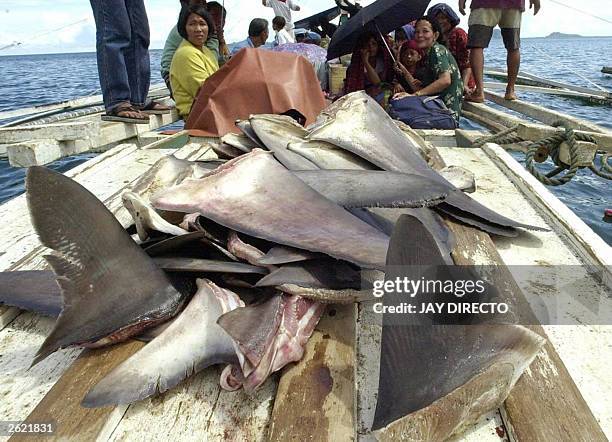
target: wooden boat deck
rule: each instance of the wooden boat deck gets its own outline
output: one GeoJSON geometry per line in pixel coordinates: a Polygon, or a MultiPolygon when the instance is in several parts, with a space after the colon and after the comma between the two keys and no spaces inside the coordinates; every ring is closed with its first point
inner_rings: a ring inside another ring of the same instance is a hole
{"type": "MultiPolygon", "coordinates": [[[[218,385],[219,369],[209,369],[189,379],[163,395],[128,406],[92,410],[80,408],[79,402],[90,386],[105,373],[144,344],[136,342],[94,351],[71,349],[59,351],[29,370],[34,354],[53,325],[53,320],[12,308],[0,307],[0,420],[39,422],[55,420],[58,427],[53,439],[114,441],[123,440],[267,440],[269,435],[272,440],[372,440],[367,431],[374,411],[377,371],[373,355],[377,354],[379,330],[366,305],[338,307],[327,312],[309,343],[303,361],[273,377],[252,397],[240,392],[222,392],[218,385]],[[321,382],[307,383],[313,376],[321,382]]],[[[495,249],[505,264],[596,265],[600,267],[612,263],[610,248],[581,221],[527,173],[499,146],[489,144],[477,149],[457,148],[453,131],[427,131],[424,137],[436,145],[446,164],[467,167],[475,173],[478,190],[472,196],[495,210],[524,222],[549,227],[552,232],[531,232],[516,239],[494,238],[495,249]]],[[[162,156],[172,153],[182,158],[197,159],[215,156],[209,146],[180,133],[144,147],[120,145],[66,173],[97,195],[125,226],[132,221],[121,205],[121,193],[162,156]]],[[[607,437],[612,437],[612,384],[609,380],[611,326],[574,325],[545,327],[547,334],[607,437]]],[[[0,228],[4,241],[0,248],[0,270],[45,269],[44,252],[30,224],[24,195],[0,206],[3,222],[0,228]]],[[[512,408],[511,403],[488,416],[459,440],[498,441],[507,439],[506,430],[521,432],[504,425],[512,408]]],[[[546,352],[537,357],[539,374],[527,371],[523,378],[546,378],[553,384],[560,375],[546,352]]],[[[458,250],[465,258],[478,263],[490,262],[489,250],[483,241],[458,250]]],[[[534,273],[522,291],[539,294],[538,275],[534,273]]],[[[531,414],[544,416],[548,410],[527,410],[531,414]]],[[[22,435],[11,440],[35,438],[22,435]]],[[[567,398],[551,398],[560,402],[567,398]]]]}

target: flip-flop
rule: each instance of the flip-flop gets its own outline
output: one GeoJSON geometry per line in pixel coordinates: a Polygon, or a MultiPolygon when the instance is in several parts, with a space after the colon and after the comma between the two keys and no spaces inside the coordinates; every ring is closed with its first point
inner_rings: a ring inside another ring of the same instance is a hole
{"type": "Polygon", "coordinates": [[[151,102],[141,109],[141,112],[148,114],[162,115],[171,113],[172,108],[155,101],[151,101],[151,102]]]}
{"type": "Polygon", "coordinates": [[[121,122],[131,124],[149,124],[149,115],[143,115],[143,118],[138,118],[122,116],[119,114],[126,112],[139,112],[130,105],[119,105],[106,114],[101,116],[102,121],[121,122]]]}

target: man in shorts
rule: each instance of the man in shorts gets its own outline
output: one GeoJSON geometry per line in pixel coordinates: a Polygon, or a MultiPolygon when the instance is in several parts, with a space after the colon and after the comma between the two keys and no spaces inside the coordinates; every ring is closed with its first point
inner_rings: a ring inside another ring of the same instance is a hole
{"type": "MultiPolygon", "coordinates": [[[[507,86],[505,96],[505,100],[513,100],[517,98],[515,92],[515,84],[520,64],[520,33],[521,15],[525,8],[525,0],[471,0],[471,10],[468,22],[468,48],[470,48],[470,62],[476,85],[474,93],[466,98],[469,102],[484,102],[483,81],[484,57],[484,48],[488,47],[495,26],[499,25],[507,54],[507,86]]],[[[531,10],[533,6],[535,16],[540,8],[540,0],[529,0],[531,10]]],[[[465,16],[466,0],[459,0],[459,11],[465,16]]]]}

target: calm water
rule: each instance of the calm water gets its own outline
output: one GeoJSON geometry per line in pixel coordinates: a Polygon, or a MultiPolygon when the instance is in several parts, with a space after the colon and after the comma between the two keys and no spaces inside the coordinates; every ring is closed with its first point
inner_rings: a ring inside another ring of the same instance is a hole
{"type": "MultiPolygon", "coordinates": [[[[99,93],[95,53],[78,54],[66,54],[0,57],[0,111],[60,101],[99,93]]],[[[588,87],[594,87],[587,79],[612,91],[612,76],[600,73],[602,65],[612,66],[612,37],[603,38],[555,39],[524,39],[522,43],[522,70],[548,78],[588,87]]],[[[612,245],[612,225],[602,221],[604,208],[612,208],[612,182],[601,179],[586,171],[581,171],[573,181],[563,186],[550,188],[554,194],[570,207],[608,243],[612,245]]],[[[520,92],[520,98],[596,123],[612,130],[612,107],[589,105],[582,102],[559,97],[520,92]]],[[[23,192],[24,170],[9,167],[6,160],[0,160],[0,203],[5,201],[23,192]]],[[[505,69],[505,51],[500,40],[493,40],[485,55],[487,68],[505,69]]],[[[62,159],[51,166],[55,169],[65,171],[90,158],[86,155],[62,159]]],[[[151,51],[152,83],[161,83],[158,67],[161,51],[151,51]]]]}

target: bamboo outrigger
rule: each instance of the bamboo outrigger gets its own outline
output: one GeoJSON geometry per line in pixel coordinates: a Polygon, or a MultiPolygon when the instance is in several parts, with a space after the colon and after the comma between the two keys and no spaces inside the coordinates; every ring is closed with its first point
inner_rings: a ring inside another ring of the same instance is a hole
{"type": "MultiPolygon", "coordinates": [[[[0,392],[3,398],[0,408],[0,420],[56,423],[52,440],[279,440],[373,440],[370,430],[376,401],[380,325],[368,304],[330,307],[306,347],[304,358],[271,378],[253,396],[219,389],[219,369],[205,370],[161,396],[127,406],[87,409],[80,407],[82,395],[106,373],[145,344],[133,341],[100,350],[63,349],[29,370],[32,357],[53,324],[51,319],[0,305],[0,392]]],[[[494,264],[498,270],[493,277],[496,285],[533,299],[551,290],[540,279],[536,266],[573,266],[582,273],[570,275],[571,280],[579,280],[583,296],[595,295],[596,276],[586,270],[587,266],[600,272],[609,288],[612,253],[608,245],[499,146],[491,142],[475,148],[468,142],[483,133],[459,131],[419,131],[432,166],[457,165],[470,169],[476,176],[477,190],[472,196],[498,212],[530,224],[547,226],[551,232],[529,232],[515,239],[494,237],[447,220],[458,241],[453,256],[457,264],[494,264]],[[533,266],[533,272],[518,285],[506,265],[533,266]]],[[[531,329],[546,337],[548,342],[502,406],[460,437],[464,441],[534,440],[603,441],[612,434],[612,383],[608,381],[610,328],[577,321],[574,326],[535,326],[531,329]]],[[[121,193],[161,157],[170,154],[193,160],[216,157],[210,145],[219,140],[191,137],[185,130],[172,135],[139,131],[123,122],[100,126],[96,114],[34,129],[5,129],[0,135],[8,147],[9,158],[21,165],[42,164],[75,150],[62,150],[62,146],[84,146],[107,151],[66,173],[92,191],[126,227],[133,221],[121,203],[121,193]],[[15,145],[29,145],[29,155],[21,155],[15,145]],[[39,139],[55,140],[52,149],[39,139]],[[122,140],[128,143],[110,146],[122,140]]],[[[24,194],[0,206],[4,242],[0,247],[0,271],[44,269],[44,252],[30,224],[24,194]]],[[[522,123],[525,131],[540,134],[557,130],[549,126],[529,124],[481,105],[468,105],[465,110],[496,128],[522,123]]],[[[575,128],[597,134],[609,152],[612,136],[602,128],[564,116],[575,128]]],[[[176,119],[175,114],[167,119],[152,118],[151,129],[176,119]]],[[[397,217],[396,209],[378,209],[383,216],[397,217]]],[[[549,124],[553,116],[541,112],[539,120],[549,124]]],[[[30,440],[35,436],[15,435],[9,440],[30,440]]]]}
{"type": "MultiPolygon", "coordinates": [[[[528,73],[521,71],[518,76],[516,82],[518,86],[517,88],[540,93],[546,93],[560,95],[570,98],[577,98],[592,103],[608,105],[612,105],[612,93],[603,89],[597,89],[584,87],[547,79],[528,73]]],[[[505,72],[493,70],[484,70],[485,77],[486,76],[502,80],[507,80],[507,75],[505,72]]],[[[487,83],[487,87],[499,87],[494,84],[487,83]]]]}

